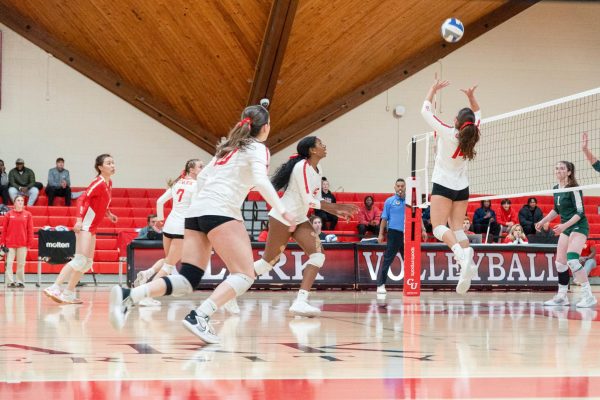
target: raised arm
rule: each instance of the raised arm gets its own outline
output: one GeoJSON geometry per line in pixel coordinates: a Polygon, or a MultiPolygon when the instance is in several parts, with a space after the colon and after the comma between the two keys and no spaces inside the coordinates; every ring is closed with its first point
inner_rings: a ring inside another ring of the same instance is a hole
{"type": "Polygon", "coordinates": [[[438,118],[437,118],[433,112],[433,108],[432,104],[433,98],[438,91],[445,87],[449,85],[449,81],[438,81],[436,80],[429,90],[426,97],[421,110],[421,113],[426,122],[430,125],[431,128],[437,132],[441,132],[445,130],[449,132],[452,132],[454,128],[452,126],[445,124],[438,118]]]}
{"type": "Polygon", "coordinates": [[[476,85],[466,89],[461,89],[461,90],[467,97],[469,101],[471,110],[476,113],[480,111],[480,108],[478,103],[475,97],[474,93],[477,87],[477,85],[476,85]]]}
{"type": "Polygon", "coordinates": [[[599,172],[600,172],[600,163],[598,163],[598,158],[593,154],[589,148],[589,139],[588,134],[587,132],[583,132],[581,139],[581,147],[584,154],[586,158],[590,163],[595,170],[599,172]]]}

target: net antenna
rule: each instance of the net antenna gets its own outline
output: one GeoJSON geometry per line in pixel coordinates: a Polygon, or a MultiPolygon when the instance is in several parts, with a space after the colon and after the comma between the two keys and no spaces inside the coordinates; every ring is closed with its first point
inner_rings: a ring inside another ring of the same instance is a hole
{"type": "MultiPolygon", "coordinates": [[[[575,166],[576,176],[581,190],[600,189],[600,176],[590,165],[581,149],[581,134],[588,131],[589,147],[594,154],[600,155],[600,87],[590,90],[488,118],[482,119],[480,128],[481,138],[476,147],[476,158],[468,164],[469,187],[471,195],[470,201],[490,200],[538,195],[546,195],[557,192],[551,188],[557,183],[553,173],[556,163],[563,160],[572,162],[575,166]]],[[[435,137],[433,131],[412,137],[417,144],[416,153],[423,162],[415,169],[423,185],[422,190],[428,196],[431,189],[430,179],[435,160],[435,137]]],[[[428,204],[427,199],[419,205],[425,208],[428,204]]],[[[574,187],[557,191],[573,191],[574,187]]]]}

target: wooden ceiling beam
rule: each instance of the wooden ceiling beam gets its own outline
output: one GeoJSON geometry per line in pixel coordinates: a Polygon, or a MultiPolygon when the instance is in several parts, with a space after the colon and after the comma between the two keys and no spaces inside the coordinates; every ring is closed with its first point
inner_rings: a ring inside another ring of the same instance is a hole
{"type": "Polygon", "coordinates": [[[538,0],[517,1],[510,0],[492,12],[482,17],[464,28],[469,33],[459,43],[448,44],[440,38],[440,42],[424,49],[420,56],[397,65],[386,73],[381,75],[369,82],[324,106],[307,116],[296,121],[278,132],[266,141],[273,154],[290,145],[297,140],[308,135],[326,124],[352,110],[367,101],[394,86],[478,37],[535,4],[538,0]]]}
{"type": "Polygon", "coordinates": [[[158,121],[209,153],[213,155],[217,136],[206,130],[197,123],[183,119],[171,107],[156,100],[149,93],[125,81],[112,71],[102,67],[90,59],[69,47],[67,43],[62,43],[45,30],[12,8],[0,2],[0,22],[28,40],[98,84],[158,121]]]}
{"type": "Polygon", "coordinates": [[[263,98],[268,98],[271,102],[276,87],[280,69],[284,56],[297,8],[298,4],[298,0],[274,0],[259,55],[254,77],[248,98],[247,105],[258,104],[259,100],[263,98]]]}

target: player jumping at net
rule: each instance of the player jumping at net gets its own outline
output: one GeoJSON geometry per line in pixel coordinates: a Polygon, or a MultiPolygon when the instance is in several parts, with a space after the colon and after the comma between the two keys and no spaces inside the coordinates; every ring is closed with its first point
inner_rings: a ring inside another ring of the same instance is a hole
{"type": "Polygon", "coordinates": [[[115,172],[115,166],[113,158],[108,154],[102,154],[96,158],[94,167],[98,174],[83,194],[78,200],[76,223],[73,228],[76,234],[76,251],[73,259],[64,265],[54,284],[44,290],[45,294],[58,303],[81,304],[81,300],[76,297],[75,288],[83,275],[93,267],[93,261],[97,229],[106,215],[114,224],[118,219],[116,215],[112,214],[109,208],[112,190],[112,182],[111,177],[115,172]],[[62,291],[62,284],[70,276],[67,287],[62,291]]]}
{"type": "MultiPolygon", "coordinates": [[[[157,226],[163,228],[163,246],[165,253],[165,258],[158,261],[150,268],[139,272],[134,283],[135,288],[151,280],[158,279],[176,272],[176,264],[180,261],[182,252],[184,232],[185,214],[191,202],[192,197],[196,192],[198,175],[202,169],[203,163],[198,159],[192,159],[187,161],[180,176],[168,184],[169,188],[157,200],[157,226]],[[171,199],[173,203],[172,210],[165,223],[164,214],[164,204],[171,199]]],[[[160,301],[150,298],[140,301],[140,305],[156,306],[160,305],[160,301]]]]}
{"type": "Polygon", "coordinates": [[[452,126],[445,124],[433,114],[432,99],[438,91],[448,86],[450,82],[436,80],[429,90],[423,105],[421,113],[426,121],[435,131],[435,138],[437,142],[437,152],[432,177],[433,186],[431,196],[431,220],[434,236],[449,246],[461,268],[459,281],[456,288],[457,293],[462,294],[466,293],[470,286],[472,277],[477,273],[477,267],[473,260],[474,252],[463,229],[463,221],[467,210],[469,194],[469,184],[467,174],[467,162],[476,156],[475,146],[479,140],[480,136],[479,126],[481,118],[480,108],[475,98],[474,93],[477,86],[461,90],[467,97],[471,108],[464,108],[459,111],[452,126]]]}
{"type": "Polygon", "coordinates": [[[291,156],[289,160],[280,166],[271,180],[276,190],[284,190],[282,201],[286,210],[291,211],[296,217],[296,229],[290,233],[290,224],[278,210],[272,209],[269,213],[269,228],[267,240],[262,258],[254,263],[254,268],[258,276],[269,272],[278,261],[291,236],[309,258],[303,265],[303,279],[296,299],[288,310],[295,315],[312,317],[320,314],[321,310],[308,303],[309,293],[320,269],[324,266],[325,259],[320,240],[307,216],[309,209],[319,209],[342,218],[348,218],[358,212],[358,207],[350,204],[331,203],[322,201],[321,194],[322,169],[318,162],[327,156],[326,147],[318,137],[310,136],[299,141],[297,148],[297,154],[291,156]]]}
{"type": "MultiPolygon", "coordinates": [[[[570,304],[567,295],[570,280],[568,271],[570,268],[574,277],[581,285],[581,297],[575,306],[585,308],[593,306],[598,302],[592,293],[586,270],[580,262],[580,255],[589,234],[589,225],[585,215],[582,190],[554,193],[554,209],[535,225],[536,230],[540,231],[545,224],[553,220],[556,216],[560,216],[560,223],[553,229],[555,234],[560,235],[557,247],[555,262],[558,274],[558,292],[553,299],[544,302],[544,306],[566,306],[570,304]]],[[[552,189],[561,189],[579,186],[575,176],[575,167],[573,163],[566,161],[559,161],[555,167],[555,174],[558,184],[552,189]]]]}
{"type": "Polygon", "coordinates": [[[252,247],[243,221],[241,207],[251,188],[255,187],[269,204],[278,211],[289,224],[289,230],[294,230],[296,217],[287,210],[268,178],[269,150],[263,143],[268,137],[270,130],[269,112],[263,106],[250,106],[244,110],[240,122],[230,131],[228,136],[217,148],[216,155],[200,174],[198,180],[198,192],[194,197],[186,215],[181,268],[178,275],[171,275],[130,290],[115,286],[111,289],[109,301],[109,318],[114,327],[119,328],[124,324],[130,306],[149,296],[153,297],[165,295],[182,296],[191,294],[202,278],[209,261],[212,247],[226,265],[230,274],[196,310],[191,310],[182,323],[186,328],[206,343],[216,343],[220,341],[210,323],[210,318],[220,306],[247,291],[255,280],[252,247]]]}

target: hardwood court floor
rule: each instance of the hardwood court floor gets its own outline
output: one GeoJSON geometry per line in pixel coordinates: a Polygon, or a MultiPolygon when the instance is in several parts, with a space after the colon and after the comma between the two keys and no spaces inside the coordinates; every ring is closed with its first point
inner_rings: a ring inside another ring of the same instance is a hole
{"type": "Polygon", "coordinates": [[[451,292],[423,292],[419,303],[404,301],[400,292],[389,292],[385,300],[378,299],[374,292],[331,291],[313,292],[311,300],[324,310],[320,318],[292,318],[286,314],[295,291],[251,291],[240,298],[241,314],[233,317],[219,310],[213,320],[223,344],[206,346],[183,328],[180,321],[208,292],[197,292],[189,298],[163,299],[163,307],[135,308],[121,333],[113,330],[106,317],[109,286],[81,290],[82,305],[59,305],[46,298],[39,289],[0,290],[0,399],[156,399],[280,399],[509,398],[600,398],[600,316],[596,310],[556,309],[543,308],[541,302],[554,293],[514,292],[473,292],[463,297],[451,292]]]}

